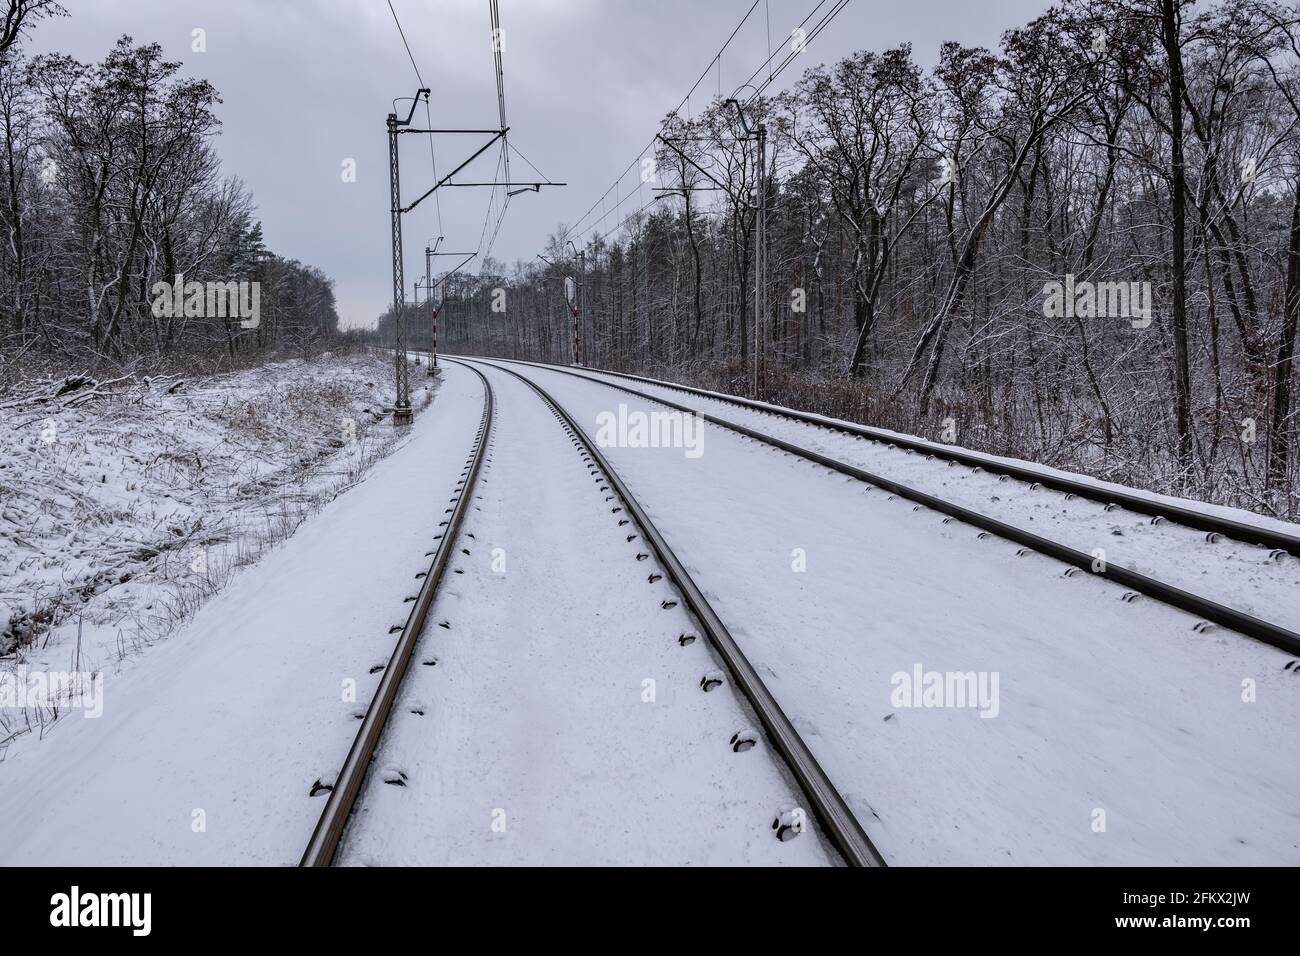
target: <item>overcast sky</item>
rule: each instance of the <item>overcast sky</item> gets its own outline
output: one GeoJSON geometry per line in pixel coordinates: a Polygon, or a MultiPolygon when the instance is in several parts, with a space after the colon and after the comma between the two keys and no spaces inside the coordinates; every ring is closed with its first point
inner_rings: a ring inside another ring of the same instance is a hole
{"type": "MultiPolygon", "coordinates": [[[[242,177],[254,195],[270,249],[320,267],[335,280],[340,313],[347,325],[371,325],[392,298],[385,119],[395,97],[412,96],[418,84],[385,0],[62,0],[71,17],[38,24],[29,52],[64,51],[88,62],[100,60],[120,34],[161,43],[168,58],[184,61],[186,73],[210,79],[222,95],[220,149],[226,173],[242,177]],[[342,182],[342,162],[356,160],[356,182],[342,182]],[[205,30],[207,52],[192,51],[193,30],[205,30]]],[[[648,143],[665,113],[680,101],[753,2],[747,0],[499,0],[510,141],[551,180],[570,185],[512,198],[492,255],[509,263],[533,258],[559,223],[573,223],[588,210],[648,143]]],[[[1043,0],[853,0],[777,82],[788,86],[804,68],[862,49],[880,50],[907,41],[928,67],[945,39],[994,46],[1003,30],[1023,24],[1046,8],[1043,0]]],[[[496,127],[498,118],[487,0],[393,0],[424,82],[430,87],[434,127],[496,127]]],[[[479,249],[489,190],[441,189],[441,224],[432,198],[405,217],[407,286],[424,271],[425,240],[444,235],[443,249],[479,249]]],[[[772,45],[789,44],[790,31],[817,5],[817,0],[763,0],[745,25],[692,103],[695,109],[720,87],[729,94],[768,58],[768,12],[772,45]]],[[[433,184],[428,137],[402,137],[403,199],[409,202],[433,184]]],[[[472,137],[446,136],[434,141],[441,175],[482,144],[472,137]]],[[[465,171],[479,181],[493,178],[495,151],[465,171]]],[[[512,178],[535,179],[527,166],[512,155],[512,178]]]]}

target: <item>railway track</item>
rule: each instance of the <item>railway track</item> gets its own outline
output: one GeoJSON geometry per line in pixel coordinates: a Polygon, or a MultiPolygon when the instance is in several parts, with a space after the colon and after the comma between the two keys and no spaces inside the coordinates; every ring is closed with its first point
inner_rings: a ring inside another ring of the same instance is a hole
{"type": "MultiPolygon", "coordinates": [[[[758,719],[769,741],[790,773],[831,844],[849,866],[885,866],[885,861],[829,778],[703,594],[634,496],[578,422],[542,387],[511,369],[491,366],[515,378],[532,390],[560,423],[591,468],[598,469],[622,508],[633,520],[714,651],[758,719]]],[[[357,808],[400,685],[406,673],[456,539],[490,439],[495,403],[489,379],[472,363],[444,356],[449,361],[469,369],[479,378],[485,394],[483,418],[428,572],[397,644],[301,861],[303,866],[328,866],[333,862],[353,812],[357,808]]]]}
{"type": "Polygon", "coordinates": [[[409,666],[434,598],[441,583],[480,472],[490,439],[495,407],[494,394],[486,377],[475,368],[484,392],[484,407],[476,437],[457,486],[428,569],[421,573],[422,583],[352,745],[337,776],[300,864],[305,867],[324,867],[332,864],[349,819],[361,793],[375,752],[391,714],[398,690],[409,666]]]}
{"type": "MultiPolygon", "coordinates": [[[[1118,489],[1104,488],[1063,476],[1049,474],[961,449],[876,428],[841,421],[821,415],[789,409],[750,399],[621,372],[592,369],[592,373],[624,379],[721,402],[776,417],[803,423],[907,450],[994,474],[1016,479],[1032,486],[1040,486],[1110,506],[1119,506],[1150,517],[1300,557],[1300,536],[1200,512],[1170,503],[1156,501],[1118,489]]],[[[524,363],[554,370],[573,370],[545,363],[524,363]]],[[[603,380],[583,375],[593,382],[603,380]]]]}
{"type": "MultiPolygon", "coordinates": [[[[884,490],[972,526],[1016,544],[1027,551],[1040,553],[1186,612],[1278,648],[1292,655],[1300,655],[1300,633],[1109,561],[1099,563],[1093,555],[878,474],[758,430],[640,390],[568,368],[542,363],[495,359],[485,363],[501,369],[500,361],[539,368],[583,380],[685,413],[884,490]]],[[[625,374],[602,372],[699,395],[877,441],[878,430],[840,424],[815,416],[681,386],[640,379],[625,374]]],[[[1286,545],[1287,552],[1300,554],[1300,540],[1243,524],[1198,514],[1183,509],[1169,509],[1174,521],[1185,515],[1198,521],[1198,529],[1235,537],[1258,531],[1256,544],[1286,545]]],[[[1116,497],[1082,483],[1061,481],[1058,489],[1108,503],[1120,503],[1116,497]]],[[[971,466],[995,470],[979,457],[953,452],[976,463],[971,466]]],[[[929,443],[913,442],[915,449],[941,457],[929,443]]],[[[1041,477],[1025,469],[1014,469],[1045,485],[1041,477]]],[[[1152,503],[1135,499],[1149,508],[1152,503]]]]}

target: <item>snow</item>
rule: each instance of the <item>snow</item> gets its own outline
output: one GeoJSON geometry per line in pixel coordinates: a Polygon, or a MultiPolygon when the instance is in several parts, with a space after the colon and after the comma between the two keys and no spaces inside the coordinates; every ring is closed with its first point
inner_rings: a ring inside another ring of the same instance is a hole
{"type": "MultiPolygon", "coordinates": [[[[1026,483],[961,466],[934,461],[884,442],[876,442],[711,398],[686,393],[667,387],[583,371],[579,373],[658,396],[729,422],[743,425],[861,468],[1087,553],[1103,552],[1106,561],[1139,572],[1300,633],[1300,555],[1270,561],[1269,549],[1227,538],[1207,543],[1206,533],[1167,521],[1153,526],[1149,516],[1120,508],[1109,512],[1098,502],[1080,498],[1068,499],[1060,492],[1045,488],[1030,490],[1026,483]]],[[[1300,526],[1234,509],[1125,489],[1126,493],[1298,536],[1300,526]]],[[[978,455],[991,463],[1006,462],[1044,474],[1062,476],[1104,489],[1120,486],[1014,459],[978,455]]]]}
{"type": "MultiPolygon", "coordinates": [[[[1282,652],[1227,631],[1196,632],[1193,618],[1153,601],[1122,602],[1122,589],[1092,576],[1065,577],[1060,564],[1039,556],[1015,557],[1015,547],[864,485],[720,428],[706,425],[703,455],[694,460],[672,447],[603,449],[693,574],[887,860],[897,864],[1294,865],[1300,862],[1300,817],[1293,808],[1300,767],[1286,756],[1300,743],[1300,685],[1282,652]],[[919,666],[927,671],[998,674],[998,715],[985,719],[975,707],[900,707],[894,678],[919,666]],[[806,571],[796,571],[798,548],[806,558],[806,571]]],[[[547,388],[588,429],[620,403],[650,411],[646,401],[553,371],[515,366],[547,388]]]]}
{"type": "MultiPolygon", "coordinates": [[[[1086,574],[1066,576],[1061,565],[834,472],[709,424],[698,447],[603,447],[890,864],[1300,865],[1300,764],[1300,670],[1282,652],[1223,629],[1195,630],[1196,619],[1086,574]],[[953,674],[972,676],[970,699],[954,697],[953,674]]],[[[206,534],[222,514],[255,545],[191,602],[165,641],[167,616],[120,654],[109,630],[142,635],[148,604],[162,605],[178,579],[143,559],[128,583],[91,590],[79,645],[71,616],[6,664],[65,669],[77,657],[104,676],[101,718],[72,713],[12,740],[0,766],[0,864],[296,864],[326,800],[314,785],[333,782],[386,662],[470,450],[483,405],[480,383],[468,369],[447,362],[434,394],[417,393],[413,428],[369,432],[369,458],[346,446],[306,455],[325,423],[264,415],[291,383],[334,376],[348,383],[338,402],[365,406],[369,379],[336,364],[285,367],[192,386],[188,398],[143,388],[126,426],[90,404],[67,414],[69,447],[43,458],[22,422],[0,483],[29,470],[46,489],[7,499],[9,525],[76,585],[94,577],[97,551],[111,541],[156,542],[183,518],[206,534]],[[201,450],[221,479],[150,470],[145,452],[183,409],[185,455],[201,450]],[[254,535],[271,498],[295,501],[285,535],[254,535]],[[211,489],[236,481],[255,490],[246,509],[211,489]],[[253,431],[229,425],[239,395],[257,412],[253,431]],[[121,529],[85,519],[112,505],[123,499],[121,529]]],[[[347,864],[830,864],[838,861],[820,832],[776,834],[800,819],[800,794],[705,640],[685,641],[693,626],[662,573],[548,410],[524,384],[485,364],[499,395],[490,459],[338,861],[347,864]]],[[[671,392],[671,400],[752,425],[1082,547],[1104,532],[1110,559],[1231,597],[1284,624],[1295,609],[1292,559],[1274,565],[1177,529],[879,446],[671,392]]],[[[663,406],[552,370],[513,366],[549,389],[591,435],[621,405],[647,414],[663,406]]],[[[64,575],[5,550],[5,588],[28,575],[49,594],[64,575]]]]}
{"type": "Polygon", "coordinates": [[[730,739],[755,721],[729,683],[705,694],[698,681],[718,667],[705,640],[680,647],[678,637],[695,629],[681,605],[665,610],[660,602],[678,599],[653,557],[623,519],[560,425],[531,389],[497,370],[488,370],[499,403],[492,450],[476,506],[469,514],[459,543],[464,546],[436,601],[416,657],[437,664],[412,667],[375,763],[402,771],[404,787],[371,779],[340,853],[344,864],[558,865],[683,864],[812,865],[832,863],[834,852],[814,831],[784,843],[772,838],[771,820],[800,794],[765,742],[737,754],[730,739]]]}
{"type": "Polygon", "coordinates": [[[15,740],[0,768],[0,862],[31,865],[296,864],[326,799],[308,794],[317,778],[329,781],[340,766],[356,731],[355,715],[364,709],[395,640],[389,628],[405,619],[405,598],[412,593],[479,422],[482,395],[470,373],[460,373],[440,388],[430,411],[421,412],[401,448],[374,466],[361,482],[306,519],[292,537],[234,574],[227,587],[166,640],[105,676],[103,717],[89,720],[76,713],[48,727],[42,741],[29,734],[15,740]],[[356,681],[355,699],[347,700],[345,681],[356,681]]]}
{"type": "MultiPolygon", "coordinates": [[[[1116,491],[1157,504],[1163,503],[1261,528],[1295,536],[1300,530],[1297,524],[1237,508],[1143,490],[1029,461],[936,442],[913,435],[877,426],[870,426],[871,430],[893,438],[903,439],[924,449],[958,449],[965,455],[985,461],[994,469],[1001,463],[1036,472],[1045,477],[1063,478],[1101,490],[1116,491]]],[[[701,395],[694,395],[680,390],[694,387],[674,382],[643,378],[632,378],[595,369],[567,367],[571,371],[613,384],[619,384],[652,394],[659,394],[680,404],[689,404],[693,398],[714,399],[710,406],[731,411],[753,412],[727,400],[735,398],[724,393],[700,389],[701,395]]],[[[813,421],[831,426],[844,425],[861,428],[859,423],[805,411],[797,411],[813,421]]],[[[777,404],[759,401],[755,403],[761,410],[769,410],[777,416],[792,409],[777,404]]],[[[752,421],[769,424],[776,420],[774,416],[760,415],[752,421]]],[[[531,362],[525,363],[547,368],[546,363],[531,362]]],[[[700,405],[701,410],[713,410],[705,405],[700,405]]]]}
{"type": "MultiPolygon", "coordinates": [[[[65,665],[75,657],[85,670],[116,666],[134,651],[163,636],[225,582],[230,573],[291,532],[303,518],[357,479],[371,463],[391,450],[394,432],[377,428],[391,375],[387,362],[371,353],[288,361],[192,382],[138,380],[93,402],[74,392],[66,403],[17,398],[0,403],[0,542],[0,651],[10,667],[65,665]]],[[[18,726],[0,726],[0,741],[30,722],[39,729],[48,713],[24,713],[18,726]]]]}

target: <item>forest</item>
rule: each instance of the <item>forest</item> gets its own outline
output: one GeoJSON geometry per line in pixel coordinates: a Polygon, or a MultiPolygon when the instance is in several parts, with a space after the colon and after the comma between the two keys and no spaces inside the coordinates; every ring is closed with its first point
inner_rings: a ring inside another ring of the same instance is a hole
{"type": "Polygon", "coordinates": [[[338,336],[333,284],[319,269],[275,254],[265,246],[252,195],[240,179],[222,170],[213,141],[220,131],[218,91],[207,81],[184,76],[181,63],[165,59],[160,45],[122,36],[99,63],[87,64],[63,54],[23,55],[22,42],[42,19],[67,15],[53,0],[4,0],[0,44],[0,382],[41,371],[127,370],[194,367],[211,370],[252,363],[276,352],[308,349],[338,336]],[[167,309],[162,291],[180,277],[183,285],[243,283],[259,293],[256,321],[204,308],[167,309]]]}
{"type": "MultiPolygon", "coordinates": [[[[1003,37],[996,51],[945,42],[927,69],[910,46],[868,51],[806,70],[788,90],[667,116],[638,186],[617,208],[558,228],[538,259],[451,277],[443,285],[440,344],[447,351],[569,362],[575,358],[563,278],[579,279],[584,363],[704,385],[1088,473],[1106,479],[1295,518],[1300,512],[1295,354],[1300,285],[1300,22],[1296,9],[1260,0],[1069,0],[1003,37]]],[[[422,347],[431,320],[427,307],[406,305],[403,326],[422,347]]],[[[374,339],[392,341],[391,310],[374,339]]]]}

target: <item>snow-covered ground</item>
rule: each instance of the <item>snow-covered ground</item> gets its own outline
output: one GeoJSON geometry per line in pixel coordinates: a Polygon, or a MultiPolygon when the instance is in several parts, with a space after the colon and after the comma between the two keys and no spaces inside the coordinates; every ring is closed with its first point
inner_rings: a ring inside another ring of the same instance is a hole
{"type": "MultiPolygon", "coordinates": [[[[1100,503],[1045,488],[1031,490],[1026,483],[1012,479],[1000,482],[997,474],[931,460],[885,442],[877,442],[668,387],[582,370],[581,374],[657,396],[724,420],[758,430],[1088,553],[1101,552],[1106,561],[1139,572],[1300,633],[1300,555],[1270,560],[1270,549],[1222,537],[1211,544],[1204,532],[1171,522],[1153,525],[1149,516],[1120,508],[1109,512],[1100,503]]],[[[1188,500],[1135,492],[1124,487],[1125,492],[1293,535],[1300,535],[1300,526],[1233,509],[1188,500]]],[[[1000,461],[1106,488],[1119,486],[1021,461],[980,455],[994,465],[1000,461]]]]}
{"type": "MultiPolygon", "coordinates": [[[[97,396],[88,385],[44,401],[59,385],[28,384],[0,402],[0,667],[79,662],[87,670],[114,666],[131,652],[167,632],[227,579],[234,568],[252,562],[267,545],[286,538],[303,518],[348,485],[393,446],[394,432],[377,428],[392,376],[382,357],[363,353],[284,362],[197,381],[139,379],[100,388],[97,396]]],[[[45,714],[23,714],[23,723],[41,724],[45,714]]],[[[0,741],[16,730],[0,723],[0,741]]]]}
{"type": "MultiPolygon", "coordinates": [[[[104,669],[101,717],[73,711],[45,728],[44,739],[25,733],[12,740],[0,772],[0,864],[67,864],[295,863],[305,846],[325,798],[308,796],[314,781],[332,779],[356,731],[355,715],[364,709],[395,639],[388,629],[403,620],[412,591],[477,425],[482,400],[476,388],[464,387],[437,396],[443,415],[422,414],[399,449],[373,466],[359,483],[304,519],[294,535],[233,575],[226,587],[169,637],[117,666],[109,648],[93,648],[83,640],[83,660],[97,653],[104,669]]],[[[30,648],[25,666],[68,668],[66,654],[55,656],[49,648],[30,648]]],[[[381,395],[385,390],[371,359],[361,359],[357,369],[369,368],[381,395]]],[[[338,365],[320,365],[307,371],[326,381],[338,365]]],[[[281,387],[295,372],[265,380],[281,387]]],[[[415,405],[427,404],[423,381],[415,405]]],[[[336,479],[348,477],[340,462],[336,479]]]]}
{"type": "MultiPolygon", "coordinates": [[[[1063,577],[1061,565],[1040,556],[1015,557],[1016,548],[877,490],[717,427],[705,427],[702,455],[692,459],[679,448],[610,447],[606,453],[688,566],[887,859],[902,864],[1300,864],[1300,817],[1295,808],[1300,766],[1286,756],[1300,744],[1300,684],[1284,653],[1228,631],[1194,631],[1195,619],[1152,601],[1122,602],[1123,589],[1089,576],[1063,577]],[[975,673],[998,681],[995,707],[918,706],[897,677],[922,672],[975,673]]],[[[525,369],[594,433],[601,416],[618,408],[652,412],[653,403],[554,371],[525,369]]]]}
{"type": "MultiPolygon", "coordinates": [[[[620,441],[602,448],[692,574],[888,862],[898,864],[1300,864],[1300,764],[1300,677],[1284,653],[1225,630],[1196,631],[1193,618],[1061,566],[895,497],[724,429],[705,425],[699,447],[640,448],[620,441]],[[971,699],[936,696],[907,686],[915,675],[972,675],[971,699]]],[[[678,642],[691,625],[659,572],[550,413],[525,385],[484,364],[500,401],[489,462],[341,854],[340,863],[829,863],[835,858],[817,830],[782,844],[769,829],[773,812],[801,801],[767,744],[734,754],[730,736],[757,723],[727,682],[705,694],[699,678],[720,667],[704,641],[678,642]]],[[[272,462],[242,480],[298,492],[298,531],[219,580],[226,585],[171,634],[119,662],[94,616],[115,593],[161,605],[173,578],[144,570],[88,599],[80,653],[104,673],[102,717],[74,713],[11,741],[0,774],[0,863],[296,863],[326,799],[313,785],[334,779],[387,659],[469,452],[483,404],[477,376],[449,362],[435,391],[417,393],[417,423],[392,447],[372,432],[371,451],[391,450],[354,485],[323,505],[313,496],[354,481],[346,443],[313,469],[272,462]]],[[[1026,485],[998,482],[985,502],[984,477],[812,429],[719,406],[710,410],[981,508],[1003,505],[1040,533],[1089,540],[1099,507],[1075,514],[1059,494],[1039,509],[1026,485]]],[[[136,463],[160,412],[118,446],[94,438],[88,424],[62,460],[23,450],[24,469],[49,468],[40,480],[83,506],[99,466],[109,487],[158,478],[136,463]]],[[[1177,538],[1178,528],[1123,525],[1123,560],[1163,577],[1197,564],[1218,585],[1217,545],[1177,538]]],[[[557,371],[512,366],[551,390],[594,439],[608,415],[663,407],[557,371]]],[[[259,513],[172,479],[135,506],[134,536],[165,514],[164,489],[205,523],[221,514],[245,532],[259,513]]],[[[68,619],[22,651],[24,665],[68,668],[76,640],[68,619]]],[[[218,400],[194,401],[195,431],[211,427],[204,469],[231,440],[213,422],[218,400]]],[[[84,520],[44,539],[95,566],[84,520]]],[[[1255,601],[1284,600],[1284,585],[1228,568],[1255,601]]],[[[267,370],[258,402],[321,369],[267,370]]],[[[306,434],[276,432],[278,448],[312,459],[306,434]]],[[[386,396],[387,362],[378,363],[376,395],[386,396]]]]}
{"type": "Polygon", "coordinates": [[[700,678],[721,667],[703,638],[681,647],[679,636],[698,633],[647,547],[601,488],[557,420],[530,388],[499,371],[488,370],[498,402],[492,449],[461,539],[383,740],[358,811],[339,852],[342,864],[525,864],[529,865],[690,864],[814,865],[832,862],[836,854],[812,831],[785,843],[772,838],[771,821],[780,807],[799,803],[799,792],[763,738],[749,752],[733,753],[731,735],[759,725],[729,683],[705,694],[700,678]]]}

